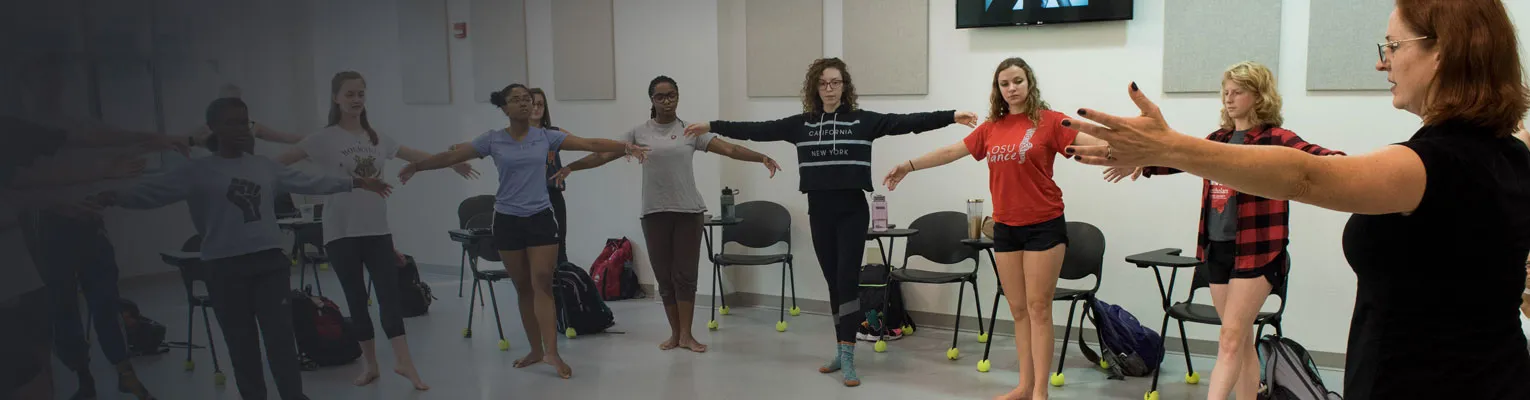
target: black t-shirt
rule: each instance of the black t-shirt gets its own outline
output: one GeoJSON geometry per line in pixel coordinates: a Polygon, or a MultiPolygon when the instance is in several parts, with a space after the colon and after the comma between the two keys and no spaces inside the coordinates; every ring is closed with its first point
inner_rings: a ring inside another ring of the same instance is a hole
{"type": "Polygon", "coordinates": [[[1345,399],[1530,399],[1530,356],[1519,323],[1520,296],[1526,278],[1524,259],[1530,252],[1530,153],[1512,137],[1494,138],[1482,127],[1456,121],[1424,127],[1403,145],[1421,157],[1427,174],[1426,189],[1418,208],[1409,215],[1353,215],[1342,236],[1345,254],[1357,276],[1358,286],[1348,345],[1344,391],[1345,399]]]}

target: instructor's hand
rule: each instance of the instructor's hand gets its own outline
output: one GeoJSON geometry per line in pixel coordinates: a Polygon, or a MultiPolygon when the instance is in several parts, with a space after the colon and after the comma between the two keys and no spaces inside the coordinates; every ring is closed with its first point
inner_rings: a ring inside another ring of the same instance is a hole
{"type": "Polygon", "coordinates": [[[978,125],[979,118],[975,113],[967,111],[957,111],[954,115],[954,122],[960,124],[974,128],[978,125]]]}
{"type": "Polygon", "coordinates": [[[1165,120],[1159,108],[1152,102],[1132,83],[1129,89],[1129,95],[1142,113],[1137,117],[1119,117],[1091,109],[1079,109],[1077,115],[1094,123],[1078,119],[1067,119],[1062,122],[1065,127],[1073,128],[1105,141],[1106,145],[1068,146],[1065,153],[1086,164],[1117,167],[1134,167],[1150,165],[1173,165],[1169,160],[1180,155],[1176,151],[1178,141],[1192,139],[1172,129],[1165,120]]]}
{"type": "Polygon", "coordinates": [[[692,123],[685,128],[685,136],[694,138],[706,133],[711,132],[711,127],[709,122],[700,122],[698,123],[692,123]]]}

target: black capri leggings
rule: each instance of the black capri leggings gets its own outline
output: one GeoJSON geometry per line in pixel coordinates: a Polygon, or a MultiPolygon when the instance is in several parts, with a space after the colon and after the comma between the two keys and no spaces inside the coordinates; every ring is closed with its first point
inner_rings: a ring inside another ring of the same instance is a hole
{"type": "Polygon", "coordinates": [[[350,237],[333,240],[326,245],[326,250],[343,289],[356,333],[359,341],[373,340],[375,336],[373,324],[368,308],[368,294],[363,272],[363,264],[375,287],[383,331],[387,338],[391,339],[405,334],[404,324],[400,311],[400,294],[397,280],[399,264],[390,234],[374,236],[350,237]]]}
{"type": "Polygon", "coordinates": [[[809,191],[808,197],[811,234],[815,252],[830,290],[830,299],[836,323],[836,337],[839,342],[854,343],[860,325],[865,319],[859,301],[859,274],[866,242],[869,222],[869,208],[864,194],[861,190],[809,191]]]}

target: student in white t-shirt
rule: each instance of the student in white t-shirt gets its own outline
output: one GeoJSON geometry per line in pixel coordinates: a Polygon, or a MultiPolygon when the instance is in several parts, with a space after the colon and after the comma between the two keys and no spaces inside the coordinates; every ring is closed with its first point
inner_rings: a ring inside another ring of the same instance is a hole
{"type": "MultiPolygon", "coordinates": [[[[409,379],[417,390],[429,390],[416,369],[406,340],[396,271],[400,267],[387,218],[387,203],[381,195],[365,192],[346,192],[328,195],[324,201],[325,214],[322,226],[326,253],[341,283],[363,353],[363,370],[353,383],[358,386],[370,384],[379,377],[373,324],[368,308],[368,293],[362,266],[375,284],[383,333],[390,341],[396,357],[395,372],[409,379]]],[[[366,85],[361,73],[345,71],[335,74],[331,82],[332,100],[328,115],[328,127],[310,135],[276,160],[286,166],[305,159],[313,161],[327,173],[364,178],[380,178],[386,161],[396,157],[412,162],[427,159],[431,154],[400,145],[390,137],[378,134],[368,122],[365,106],[366,85]]],[[[452,168],[465,178],[472,179],[479,173],[464,162],[452,168]]]]}

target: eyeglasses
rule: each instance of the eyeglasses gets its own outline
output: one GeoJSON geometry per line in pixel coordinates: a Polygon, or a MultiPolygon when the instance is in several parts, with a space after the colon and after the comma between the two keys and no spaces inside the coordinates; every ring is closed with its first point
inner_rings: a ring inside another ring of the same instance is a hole
{"type": "Polygon", "coordinates": [[[1397,49],[1403,43],[1430,39],[1434,38],[1427,36],[1423,36],[1414,38],[1398,40],[1377,44],[1378,48],[1378,54],[1381,62],[1385,63],[1389,62],[1389,55],[1397,49]]]}
{"type": "Polygon", "coordinates": [[[819,81],[819,87],[823,89],[838,88],[842,87],[844,83],[842,80],[834,80],[830,81],[819,81]]]}
{"type": "Polygon", "coordinates": [[[677,101],[679,96],[677,92],[673,92],[671,93],[660,93],[652,95],[651,99],[656,102],[673,102],[677,101]]]}
{"type": "Polygon", "coordinates": [[[534,101],[534,98],[531,96],[514,96],[507,99],[509,103],[530,103],[534,101]]]}

